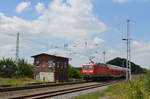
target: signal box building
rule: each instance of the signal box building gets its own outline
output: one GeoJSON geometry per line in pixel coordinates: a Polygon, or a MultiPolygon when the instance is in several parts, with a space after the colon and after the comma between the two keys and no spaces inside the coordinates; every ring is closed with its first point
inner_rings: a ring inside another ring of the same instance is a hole
{"type": "Polygon", "coordinates": [[[47,54],[45,53],[41,53],[43,54],[39,54],[31,57],[35,58],[34,59],[35,70],[34,77],[37,80],[39,80],[47,82],[54,82],[58,81],[60,82],[67,81],[68,79],[68,65],[69,59],[65,57],[56,56],[47,54]]]}

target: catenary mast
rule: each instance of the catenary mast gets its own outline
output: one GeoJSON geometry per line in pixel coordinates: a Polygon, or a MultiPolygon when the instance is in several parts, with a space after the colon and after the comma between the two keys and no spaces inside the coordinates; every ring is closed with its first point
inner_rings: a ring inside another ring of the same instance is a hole
{"type": "Polygon", "coordinates": [[[16,59],[15,59],[18,63],[19,55],[19,33],[17,33],[17,37],[16,44],[16,59]]]}
{"type": "Polygon", "coordinates": [[[130,21],[128,18],[127,23],[127,37],[124,39],[122,40],[126,40],[127,46],[127,50],[126,63],[126,80],[131,80],[131,44],[130,31],[130,21]]]}

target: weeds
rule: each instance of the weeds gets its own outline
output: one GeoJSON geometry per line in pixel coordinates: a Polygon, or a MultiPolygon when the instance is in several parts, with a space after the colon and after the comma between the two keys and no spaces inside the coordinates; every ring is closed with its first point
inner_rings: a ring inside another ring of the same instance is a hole
{"type": "Polygon", "coordinates": [[[80,98],[76,97],[75,99],[101,99],[101,98],[104,99],[102,98],[106,99],[104,98],[107,97],[107,99],[150,99],[150,72],[148,73],[140,76],[139,79],[125,82],[121,83],[111,86],[110,86],[105,90],[101,93],[100,92],[94,93],[93,93],[89,95],[80,96],[80,98]],[[99,98],[97,98],[98,96],[99,98]]]}

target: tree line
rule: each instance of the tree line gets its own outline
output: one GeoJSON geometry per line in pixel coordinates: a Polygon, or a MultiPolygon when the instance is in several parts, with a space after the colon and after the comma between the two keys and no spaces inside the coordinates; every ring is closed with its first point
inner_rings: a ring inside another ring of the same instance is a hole
{"type": "MultiPolygon", "coordinates": [[[[122,67],[126,67],[126,60],[127,59],[118,57],[116,58],[115,58],[107,62],[107,64],[115,65],[118,66],[122,67]]],[[[132,62],[131,63],[131,72],[134,73],[143,73],[147,70],[146,69],[141,67],[141,66],[136,64],[132,62]]]]}
{"type": "Polygon", "coordinates": [[[10,58],[5,58],[7,59],[4,58],[0,60],[0,77],[10,78],[15,77],[31,77],[29,78],[33,77],[33,73],[34,69],[33,65],[26,63],[28,62],[23,59],[19,59],[18,61],[14,61],[14,60],[10,58]]]}

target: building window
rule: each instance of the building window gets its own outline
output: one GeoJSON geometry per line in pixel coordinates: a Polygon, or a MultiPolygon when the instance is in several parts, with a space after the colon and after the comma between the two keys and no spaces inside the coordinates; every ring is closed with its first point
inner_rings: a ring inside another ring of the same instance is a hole
{"type": "Polygon", "coordinates": [[[55,61],[54,63],[53,61],[52,66],[55,67],[56,65],[55,61]]]}
{"type": "Polygon", "coordinates": [[[59,62],[59,66],[61,69],[61,62],[59,62]]]}
{"type": "Polygon", "coordinates": [[[62,70],[64,67],[64,62],[61,62],[61,63],[62,68],[61,66],[62,70]]]}
{"type": "Polygon", "coordinates": [[[53,61],[48,61],[48,67],[52,67],[53,63],[53,61]]]}
{"type": "Polygon", "coordinates": [[[64,67],[66,70],[67,66],[67,62],[64,63],[64,67]]]}
{"type": "Polygon", "coordinates": [[[56,65],[54,61],[48,61],[48,67],[54,67],[56,65]]]}
{"type": "Polygon", "coordinates": [[[36,60],[35,65],[38,66],[42,63],[38,60],[36,60]]]}
{"type": "Polygon", "coordinates": [[[57,62],[57,68],[59,68],[59,62],[57,62]]]}

